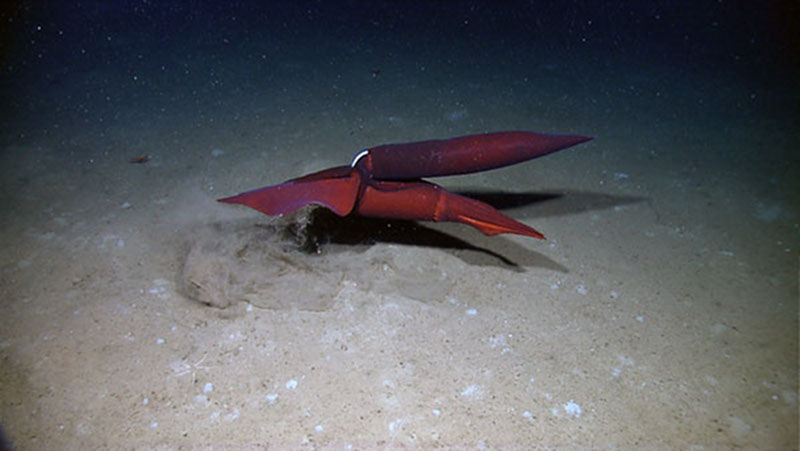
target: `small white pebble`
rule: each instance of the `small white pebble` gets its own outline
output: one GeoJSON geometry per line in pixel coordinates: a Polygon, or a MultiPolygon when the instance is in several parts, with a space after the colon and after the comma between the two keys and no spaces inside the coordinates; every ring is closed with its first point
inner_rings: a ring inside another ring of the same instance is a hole
{"type": "Polygon", "coordinates": [[[127,209],[131,208],[131,204],[128,202],[124,202],[121,206],[122,209],[127,209]]]}
{"type": "Polygon", "coordinates": [[[617,291],[613,290],[609,294],[612,299],[617,299],[619,297],[619,293],[617,291]]]}
{"type": "Polygon", "coordinates": [[[476,384],[474,384],[467,387],[461,392],[461,396],[472,397],[478,397],[481,395],[482,391],[481,387],[476,384]]]}
{"type": "Polygon", "coordinates": [[[146,397],[144,397],[142,401],[143,406],[144,405],[147,405],[149,403],[149,399],[146,397]]]}
{"type": "Polygon", "coordinates": [[[162,338],[157,338],[156,341],[157,344],[160,345],[165,343],[165,340],[162,338]]]}
{"type": "Polygon", "coordinates": [[[249,312],[253,311],[253,305],[251,304],[247,304],[246,311],[249,312]]]}
{"type": "Polygon", "coordinates": [[[566,413],[572,416],[577,418],[581,416],[582,412],[581,406],[576,403],[571,399],[568,403],[563,406],[566,413]]]}
{"type": "Polygon", "coordinates": [[[274,404],[278,398],[278,394],[269,394],[265,396],[269,404],[274,404]]]}
{"type": "Polygon", "coordinates": [[[389,432],[394,433],[396,429],[402,425],[403,424],[403,420],[402,419],[398,419],[388,424],[388,428],[389,432]]]}
{"type": "Polygon", "coordinates": [[[432,409],[431,413],[435,416],[437,417],[441,415],[441,411],[438,409],[432,409]]]}
{"type": "Polygon", "coordinates": [[[213,391],[213,384],[210,382],[209,382],[205,384],[203,390],[204,393],[209,393],[213,391]]]}
{"type": "Polygon", "coordinates": [[[150,426],[153,430],[154,429],[158,427],[158,422],[154,421],[150,424],[150,426]]]}
{"type": "Polygon", "coordinates": [[[526,410],[526,411],[523,412],[522,416],[525,418],[530,420],[534,416],[532,416],[531,412],[526,410]]]}
{"type": "Polygon", "coordinates": [[[644,321],[644,317],[640,315],[641,316],[637,316],[636,319],[638,322],[642,322],[644,321]]]}
{"type": "Polygon", "coordinates": [[[226,422],[232,422],[239,418],[240,414],[238,408],[234,408],[233,411],[225,415],[223,418],[226,422]]]}
{"type": "Polygon", "coordinates": [[[582,295],[586,295],[588,293],[588,289],[582,284],[581,284],[576,287],[576,291],[580,294],[582,295]]]}
{"type": "Polygon", "coordinates": [[[319,425],[315,426],[315,432],[317,433],[321,433],[325,430],[324,429],[322,425],[319,425]]]}
{"type": "Polygon", "coordinates": [[[477,315],[477,313],[478,313],[476,309],[469,309],[465,311],[466,315],[473,316],[477,315]]]}
{"type": "Polygon", "coordinates": [[[298,383],[296,380],[292,379],[288,381],[287,381],[285,385],[286,388],[290,390],[294,390],[297,387],[298,383]]]}

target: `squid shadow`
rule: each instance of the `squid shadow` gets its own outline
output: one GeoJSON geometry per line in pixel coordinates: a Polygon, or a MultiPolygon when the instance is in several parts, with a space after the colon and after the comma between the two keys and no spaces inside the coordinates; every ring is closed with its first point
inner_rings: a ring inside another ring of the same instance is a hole
{"type": "MultiPolygon", "coordinates": [[[[304,239],[304,249],[309,252],[337,252],[331,245],[346,245],[349,249],[381,243],[420,246],[443,249],[471,265],[484,266],[498,266],[520,272],[529,267],[540,267],[560,272],[568,272],[567,268],[543,254],[521,245],[518,238],[512,239],[507,235],[488,237],[469,227],[453,223],[423,223],[407,220],[372,218],[353,215],[341,217],[324,208],[314,208],[303,227],[304,239]]],[[[487,203],[500,210],[513,209],[525,209],[520,216],[527,218],[546,217],[576,214],[592,210],[600,210],[647,200],[643,198],[577,191],[511,193],[496,191],[468,190],[457,193],[487,203]]]]}

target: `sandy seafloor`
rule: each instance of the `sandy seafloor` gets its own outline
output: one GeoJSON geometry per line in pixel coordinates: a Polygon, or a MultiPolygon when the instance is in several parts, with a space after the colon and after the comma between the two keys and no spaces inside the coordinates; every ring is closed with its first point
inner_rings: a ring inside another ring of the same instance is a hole
{"type": "Polygon", "coordinates": [[[789,449],[798,447],[798,252],[800,248],[797,84],[779,46],[787,36],[762,34],[772,16],[712,9],[695,12],[673,7],[514,11],[478,4],[429,4],[424,12],[389,1],[361,14],[310,4],[293,11],[160,9],[148,2],[103,10],[100,5],[27,7],[12,13],[11,50],[4,55],[2,147],[0,151],[0,425],[17,449],[328,447],[336,449],[387,447],[512,448],[789,449]],[[347,162],[361,149],[379,144],[515,129],[597,136],[594,141],[525,164],[478,174],[435,180],[452,191],[472,193],[546,234],[547,241],[507,235],[489,238],[464,225],[336,218],[309,210],[277,220],[214,199],[347,162]],[[188,296],[186,260],[192,248],[205,259],[191,268],[190,281],[215,308],[188,296]],[[303,253],[292,234],[316,245],[316,253],[303,253]],[[147,164],[129,164],[128,159],[148,154],[147,164]]]}

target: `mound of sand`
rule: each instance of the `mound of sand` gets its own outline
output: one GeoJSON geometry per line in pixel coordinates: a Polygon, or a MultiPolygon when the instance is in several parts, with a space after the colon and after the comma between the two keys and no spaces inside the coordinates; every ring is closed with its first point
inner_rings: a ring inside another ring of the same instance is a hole
{"type": "Polygon", "coordinates": [[[309,208],[297,214],[273,220],[269,218],[214,224],[191,239],[180,277],[180,283],[183,293],[193,300],[222,309],[244,301],[258,308],[285,310],[325,311],[331,308],[345,281],[353,282],[360,289],[381,294],[397,294],[425,302],[437,302],[445,299],[453,284],[445,266],[459,263],[454,261],[419,260],[419,252],[410,254],[399,246],[342,246],[328,245],[323,229],[315,223],[318,219],[309,208]]]}

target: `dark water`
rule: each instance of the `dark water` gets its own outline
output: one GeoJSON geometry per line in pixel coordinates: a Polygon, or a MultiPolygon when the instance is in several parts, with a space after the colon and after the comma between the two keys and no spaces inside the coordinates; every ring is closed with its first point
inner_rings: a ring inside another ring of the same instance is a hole
{"type": "MultiPolygon", "coordinates": [[[[734,365],[714,367],[713,385],[733,368],[743,371],[737,381],[749,388],[719,383],[725,398],[743,411],[758,405],[751,418],[737,410],[723,439],[713,435],[724,426],[692,424],[714,415],[694,412],[648,418],[644,434],[666,447],[684,447],[694,443],[751,446],[769,436],[773,447],[797,446],[798,250],[800,246],[800,34],[800,7],[796,1],[366,1],[64,1],[15,2],[1,7],[0,66],[0,219],[4,309],[13,312],[3,327],[39,322],[23,299],[48,299],[49,274],[26,280],[22,271],[50,254],[28,255],[28,240],[66,236],[74,244],[85,235],[106,233],[87,229],[49,234],[46,224],[62,210],[91,225],[119,224],[109,212],[124,204],[149,205],[129,227],[151,230],[149,249],[175,244],[185,230],[163,235],[158,227],[183,213],[175,206],[176,193],[198,189],[206,201],[348,161],[361,149],[380,144],[516,129],[597,136],[592,142],[524,166],[448,182],[462,188],[566,190],[568,202],[547,204],[528,216],[545,224],[547,236],[573,242],[568,250],[591,249],[586,255],[552,255],[552,264],[529,264],[575,275],[585,272],[653,290],[641,309],[664,314],[674,326],[709,313],[707,327],[730,332],[744,357],[734,365]],[[652,207],[619,224],[576,215],[623,205],[622,199],[652,207]],[[146,155],[151,161],[132,170],[128,159],[146,155]],[[630,268],[642,269],[643,277],[629,277],[630,268]]],[[[673,330],[652,340],[676,352],[674,379],[684,380],[680,369],[705,365],[708,356],[728,355],[728,343],[692,341],[691,334],[673,330]]],[[[48,385],[41,382],[27,397],[6,391],[1,419],[12,441],[24,443],[38,426],[11,419],[48,385]]],[[[628,431],[609,431],[596,423],[591,428],[604,443],[634,446],[649,442],[628,431]]],[[[78,439],[61,441],[44,431],[34,444],[107,444],[86,439],[85,428],[76,426],[78,439]]],[[[33,356],[3,332],[3,355],[33,356]]],[[[173,278],[172,256],[132,265],[159,267],[173,278]]],[[[25,378],[9,371],[1,375],[10,383],[25,378]]],[[[544,259],[520,257],[521,266],[544,259]]],[[[85,279],[65,276],[75,288],[85,279]]],[[[128,274],[131,268],[120,262],[118,272],[128,274]]]]}
{"type": "MultiPolygon", "coordinates": [[[[717,130],[732,118],[797,119],[797,7],[795,2],[614,2],[401,2],[186,2],[24,2],[3,8],[3,139],[9,143],[44,137],[66,139],[59,130],[79,127],[100,133],[112,127],[169,128],[182,121],[205,126],[229,127],[249,118],[266,122],[275,116],[311,120],[322,112],[356,115],[362,123],[377,115],[408,115],[428,125],[448,119],[442,116],[427,117],[426,110],[443,111],[458,120],[459,111],[484,100],[523,116],[515,126],[537,127],[544,117],[569,117],[571,122],[555,128],[584,129],[607,138],[591,122],[599,113],[627,121],[644,121],[641,110],[651,112],[646,120],[668,121],[679,115],[689,128],[717,130]],[[406,111],[398,111],[397,103],[410,97],[406,111]]],[[[491,129],[491,117],[471,118],[476,129],[491,129]]],[[[660,124],[634,123],[628,133],[648,130],[660,124]]],[[[339,128],[358,134],[360,124],[337,124],[339,128]]]]}

